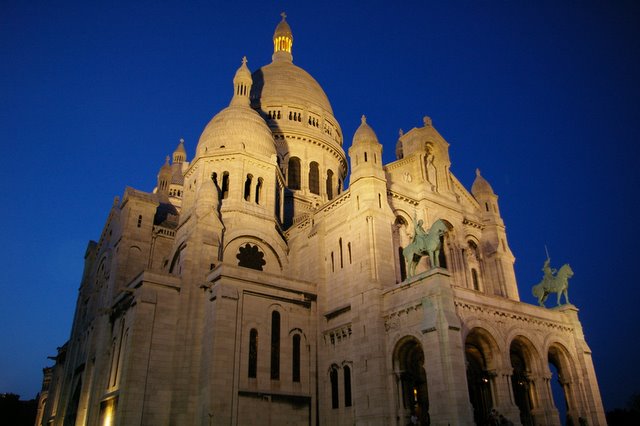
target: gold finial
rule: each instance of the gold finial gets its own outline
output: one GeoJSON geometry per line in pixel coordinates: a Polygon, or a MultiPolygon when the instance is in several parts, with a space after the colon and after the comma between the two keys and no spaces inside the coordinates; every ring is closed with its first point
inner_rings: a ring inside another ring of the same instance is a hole
{"type": "Polygon", "coordinates": [[[246,65],[248,61],[246,56],[243,56],[242,61],[242,65],[246,65]]]}
{"type": "Polygon", "coordinates": [[[286,14],[284,11],[280,14],[281,16],[283,21],[285,20],[287,15],[286,14]]]}
{"type": "Polygon", "coordinates": [[[478,168],[476,168],[476,176],[481,176],[480,169],[478,168]]]}
{"type": "Polygon", "coordinates": [[[362,124],[366,124],[366,116],[363,114],[361,117],[361,122],[362,124]]]}

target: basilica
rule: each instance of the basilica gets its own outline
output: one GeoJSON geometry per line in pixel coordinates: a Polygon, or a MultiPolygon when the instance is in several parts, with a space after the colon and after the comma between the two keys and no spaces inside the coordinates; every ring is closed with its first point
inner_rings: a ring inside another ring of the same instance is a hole
{"type": "Polygon", "coordinates": [[[45,369],[36,425],[408,425],[486,425],[501,416],[517,425],[606,424],[592,357],[575,306],[567,303],[550,309],[521,302],[514,272],[514,263],[495,191],[479,171],[469,192],[450,171],[449,145],[426,116],[420,126],[400,135],[395,146],[396,161],[383,165],[382,145],[364,115],[346,150],[342,129],[320,84],[306,71],[293,63],[293,33],[284,15],[274,31],[272,62],[251,72],[244,58],[234,76],[229,76],[230,105],[215,114],[203,130],[191,159],[182,139],[157,174],[157,186],[150,192],[127,187],[114,201],[99,239],[88,243],[70,339],[58,349],[54,365],[45,369]],[[559,382],[560,397],[552,389],[552,382],[559,382]]]}

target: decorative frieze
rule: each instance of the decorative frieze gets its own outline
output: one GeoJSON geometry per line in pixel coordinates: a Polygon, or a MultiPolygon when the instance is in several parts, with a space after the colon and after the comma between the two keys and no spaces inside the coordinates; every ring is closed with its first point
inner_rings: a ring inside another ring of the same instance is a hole
{"type": "Polygon", "coordinates": [[[493,322],[502,322],[505,320],[512,322],[518,322],[525,323],[529,327],[533,326],[540,327],[550,330],[558,330],[565,333],[573,333],[575,328],[564,324],[550,321],[534,317],[521,312],[511,312],[481,305],[474,304],[466,301],[456,300],[454,303],[460,316],[464,318],[470,314],[479,315],[493,322]]]}

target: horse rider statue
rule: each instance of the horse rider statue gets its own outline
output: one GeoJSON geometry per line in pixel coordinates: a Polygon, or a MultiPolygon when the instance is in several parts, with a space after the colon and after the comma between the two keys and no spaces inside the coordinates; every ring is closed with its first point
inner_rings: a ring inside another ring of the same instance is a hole
{"type": "Polygon", "coordinates": [[[448,230],[447,225],[441,219],[437,219],[427,233],[423,227],[423,220],[419,220],[415,221],[413,241],[403,249],[403,255],[407,263],[407,274],[409,278],[415,275],[415,269],[421,257],[429,255],[431,267],[440,267],[439,256],[441,248],[441,236],[445,234],[448,230]]]}
{"type": "Polygon", "coordinates": [[[569,264],[565,264],[558,270],[550,267],[550,259],[548,256],[544,263],[542,270],[544,275],[542,281],[538,284],[532,287],[532,294],[537,298],[540,306],[545,307],[544,303],[550,293],[557,293],[557,305],[560,305],[561,296],[565,295],[565,303],[569,304],[568,293],[568,280],[573,276],[573,272],[569,264]]]}

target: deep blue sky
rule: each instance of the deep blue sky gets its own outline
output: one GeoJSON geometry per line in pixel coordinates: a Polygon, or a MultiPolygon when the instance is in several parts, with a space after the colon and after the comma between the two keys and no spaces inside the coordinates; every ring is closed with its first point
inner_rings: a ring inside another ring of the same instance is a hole
{"type": "Polygon", "coordinates": [[[0,390],[34,398],[40,387],[41,369],[69,335],[87,240],[98,239],[114,196],[122,194],[125,186],[152,191],[158,170],[183,136],[191,159],[201,131],[211,117],[230,102],[231,80],[244,54],[252,71],[271,61],[273,31],[284,9],[294,34],[293,61],[311,73],[325,89],[344,132],[346,150],[364,112],[383,145],[385,161],[393,161],[398,130],[421,126],[423,115],[431,115],[435,127],[449,141],[453,172],[469,189],[478,166],[497,192],[511,247],[517,259],[515,267],[522,299],[531,303],[530,286],[539,282],[547,244],[554,267],[569,262],[575,272],[570,289],[571,300],[578,308],[593,355],[606,409],[623,406],[632,392],[640,392],[640,371],[637,367],[639,290],[637,263],[640,238],[635,206],[640,180],[637,145],[640,141],[640,9],[635,2],[512,1],[408,2],[264,2],[166,1],[88,2],[3,0],[0,4],[0,132],[3,150],[0,249],[3,261],[0,290],[0,390]]]}

